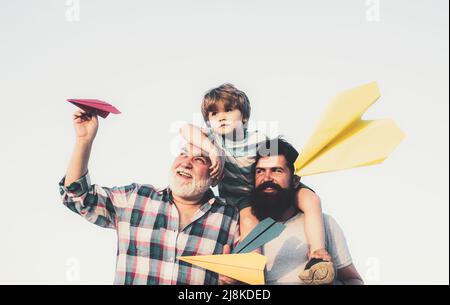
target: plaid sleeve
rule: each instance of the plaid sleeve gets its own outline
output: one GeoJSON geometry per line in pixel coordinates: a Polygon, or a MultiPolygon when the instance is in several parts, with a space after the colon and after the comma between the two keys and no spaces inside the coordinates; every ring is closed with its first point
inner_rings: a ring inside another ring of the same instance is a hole
{"type": "Polygon", "coordinates": [[[87,173],[76,181],[67,186],[64,186],[65,180],[64,176],[59,183],[59,189],[63,204],[71,210],[85,218],[90,222],[102,227],[115,229],[117,224],[118,209],[127,205],[129,197],[137,187],[137,183],[125,186],[109,188],[91,184],[89,174],[87,173]]]}

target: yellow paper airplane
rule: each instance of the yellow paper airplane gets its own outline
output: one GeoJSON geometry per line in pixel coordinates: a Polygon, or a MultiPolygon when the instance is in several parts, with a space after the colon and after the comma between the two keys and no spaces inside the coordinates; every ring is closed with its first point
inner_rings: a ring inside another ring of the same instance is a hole
{"type": "Polygon", "coordinates": [[[377,101],[380,95],[376,81],[368,84],[346,91],[336,96],[328,106],[318,125],[295,163],[295,171],[297,175],[304,176],[333,171],[377,164],[383,162],[405,136],[392,119],[386,119],[367,121],[362,120],[361,117],[371,105],[377,101]]]}
{"type": "Polygon", "coordinates": [[[239,281],[254,285],[261,285],[265,284],[264,275],[264,269],[267,259],[266,257],[260,254],[252,252],[253,253],[228,254],[218,255],[188,256],[180,257],[178,259],[206,269],[229,277],[239,281]]]}

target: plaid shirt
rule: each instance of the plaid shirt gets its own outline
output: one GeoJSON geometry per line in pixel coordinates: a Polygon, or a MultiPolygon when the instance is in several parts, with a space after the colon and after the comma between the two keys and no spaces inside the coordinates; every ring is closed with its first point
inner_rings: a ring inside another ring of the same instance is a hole
{"type": "Polygon", "coordinates": [[[232,249],[237,243],[239,238],[238,213],[237,209],[224,203],[220,198],[215,197],[212,191],[208,190],[201,201],[200,207],[189,224],[183,228],[179,227],[180,217],[177,209],[171,198],[171,193],[168,188],[159,190],[150,185],[142,185],[134,183],[126,186],[109,188],[91,184],[88,172],[82,177],[65,188],[64,184],[65,176],[59,183],[63,204],[76,213],[82,216],[91,222],[102,227],[115,229],[118,237],[118,243],[116,273],[114,284],[203,284],[210,285],[218,283],[218,274],[178,260],[178,256],[222,254],[224,245],[228,244],[232,249]]]}

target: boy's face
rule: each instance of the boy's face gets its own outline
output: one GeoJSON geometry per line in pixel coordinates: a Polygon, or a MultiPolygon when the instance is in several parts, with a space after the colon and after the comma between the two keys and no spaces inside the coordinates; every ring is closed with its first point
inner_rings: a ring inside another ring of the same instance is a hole
{"type": "Polygon", "coordinates": [[[208,117],[210,125],[214,132],[223,135],[227,135],[232,134],[234,130],[239,131],[244,129],[242,113],[238,109],[227,106],[223,102],[218,104],[216,110],[208,112],[208,117]]]}

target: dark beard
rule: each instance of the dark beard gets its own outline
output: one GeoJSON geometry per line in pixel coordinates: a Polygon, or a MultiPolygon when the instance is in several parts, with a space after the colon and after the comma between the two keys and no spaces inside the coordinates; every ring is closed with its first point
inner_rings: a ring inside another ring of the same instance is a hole
{"type": "Polygon", "coordinates": [[[253,214],[260,220],[270,217],[276,220],[280,219],[281,217],[286,211],[288,209],[295,206],[295,190],[291,187],[287,189],[283,189],[281,186],[269,181],[262,184],[252,192],[251,198],[252,210],[253,214]],[[268,194],[263,192],[264,189],[270,187],[278,191],[273,194],[268,194]]]}

